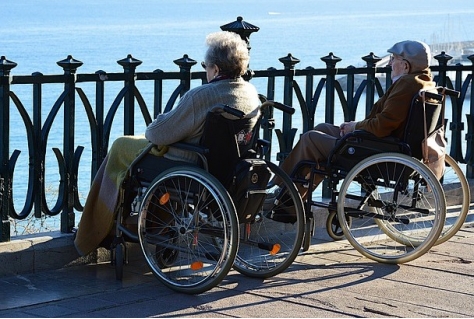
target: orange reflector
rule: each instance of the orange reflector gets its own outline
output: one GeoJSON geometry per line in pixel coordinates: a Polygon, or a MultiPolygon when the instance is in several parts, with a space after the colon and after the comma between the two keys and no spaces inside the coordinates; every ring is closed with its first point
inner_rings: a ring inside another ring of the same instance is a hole
{"type": "Polygon", "coordinates": [[[191,262],[190,268],[195,271],[199,270],[203,268],[203,262],[201,261],[196,261],[192,263],[191,262]]]}
{"type": "Polygon", "coordinates": [[[280,244],[274,244],[272,250],[269,251],[270,255],[275,255],[279,252],[281,248],[280,244]]]}
{"type": "Polygon", "coordinates": [[[162,195],[159,200],[160,205],[164,205],[168,202],[170,197],[169,193],[166,193],[162,195]]]}

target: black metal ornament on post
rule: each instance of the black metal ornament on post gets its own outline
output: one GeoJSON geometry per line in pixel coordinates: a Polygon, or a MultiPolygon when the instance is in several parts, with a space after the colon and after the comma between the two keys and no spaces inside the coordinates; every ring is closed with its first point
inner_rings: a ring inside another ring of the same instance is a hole
{"type": "MultiPolygon", "coordinates": [[[[245,41],[250,54],[251,47],[249,39],[250,35],[254,32],[258,32],[260,28],[247,22],[245,22],[241,16],[238,16],[236,21],[223,25],[220,27],[222,31],[228,31],[236,33],[241,37],[241,39],[245,41]]],[[[242,77],[248,81],[253,77],[253,72],[248,65],[247,73],[242,77]]]]}

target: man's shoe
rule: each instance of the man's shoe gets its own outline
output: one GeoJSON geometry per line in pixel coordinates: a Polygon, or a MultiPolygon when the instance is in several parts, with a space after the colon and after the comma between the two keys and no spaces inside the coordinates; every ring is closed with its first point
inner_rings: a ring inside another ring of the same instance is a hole
{"type": "Polygon", "coordinates": [[[281,189],[280,187],[275,185],[271,191],[267,193],[266,197],[264,201],[263,207],[263,211],[266,213],[271,212],[272,210],[275,206],[275,202],[277,199],[277,198],[281,191],[281,189]]]}
{"type": "Polygon", "coordinates": [[[268,218],[278,222],[289,223],[295,223],[297,218],[296,217],[296,213],[294,205],[285,206],[285,203],[292,204],[287,194],[281,194],[281,188],[275,185],[275,189],[267,194],[263,207],[264,216],[268,218]]]}
{"type": "Polygon", "coordinates": [[[291,206],[285,207],[283,204],[276,209],[265,215],[266,217],[278,222],[294,224],[297,220],[295,206],[291,206]]]}

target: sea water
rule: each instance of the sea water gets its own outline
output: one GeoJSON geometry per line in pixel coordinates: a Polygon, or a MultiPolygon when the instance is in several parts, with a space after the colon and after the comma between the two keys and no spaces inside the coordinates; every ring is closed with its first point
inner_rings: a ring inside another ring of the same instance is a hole
{"type": "MultiPolygon", "coordinates": [[[[100,0],[65,1],[61,0],[2,0],[1,14],[0,55],[19,64],[12,71],[12,75],[29,75],[35,72],[46,74],[61,74],[62,70],[56,63],[70,55],[83,62],[77,73],[91,73],[101,70],[111,73],[124,71],[116,62],[130,54],[143,62],[136,71],[148,72],[158,69],[169,71],[179,70],[173,61],[187,55],[198,62],[202,60],[205,48],[204,38],[207,34],[220,30],[220,26],[235,21],[239,15],[247,22],[259,27],[259,31],[250,36],[251,56],[250,67],[255,70],[262,70],[270,67],[283,68],[278,59],[291,54],[300,61],[295,68],[303,69],[309,66],[317,68],[326,67],[321,58],[331,53],[342,59],[337,67],[361,66],[365,64],[361,58],[372,52],[381,58],[393,43],[408,39],[415,39],[427,42],[452,42],[473,40],[470,30],[474,30],[474,8],[467,6],[465,0],[441,1],[319,0],[251,0],[230,1],[208,0],[174,1],[170,0],[100,0]]],[[[21,210],[26,195],[28,158],[24,125],[18,113],[12,110],[10,151],[17,149],[22,150],[14,175],[15,210],[21,210]]],[[[86,146],[81,163],[79,192],[83,203],[90,184],[90,130],[84,113],[77,113],[76,144],[86,146]]],[[[60,113],[49,136],[45,184],[51,194],[47,196],[49,205],[54,205],[55,193],[58,183],[57,164],[50,147],[61,147],[63,126],[60,113]]],[[[44,120],[61,89],[59,84],[54,93],[43,92],[44,120]]],[[[31,113],[31,88],[12,87],[25,103],[25,108],[31,113]]],[[[48,218],[48,229],[59,229],[59,217],[48,218]]],[[[259,91],[266,92],[265,81],[253,81],[259,91]]],[[[111,134],[111,140],[120,134],[121,126],[119,122],[111,134]]],[[[143,132],[145,125],[139,122],[135,132],[143,132]]],[[[294,127],[299,127],[298,118],[294,117],[294,127]]]]}

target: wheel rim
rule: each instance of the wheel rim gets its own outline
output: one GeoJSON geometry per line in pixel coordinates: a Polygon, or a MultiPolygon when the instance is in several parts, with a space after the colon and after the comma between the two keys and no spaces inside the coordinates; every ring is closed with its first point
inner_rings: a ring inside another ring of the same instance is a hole
{"type": "Polygon", "coordinates": [[[372,156],[360,162],[348,173],[341,186],[338,201],[338,216],[346,238],[360,253],[369,258],[380,262],[391,263],[403,263],[417,258],[429,250],[440,235],[444,222],[446,206],[442,189],[436,178],[426,166],[411,157],[400,154],[385,153],[372,156]],[[342,218],[347,214],[354,215],[352,227],[342,218]],[[410,208],[415,197],[417,208],[410,208]],[[360,194],[371,194],[361,200],[360,194]],[[420,179],[415,178],[419,175],[420,179]]]}
{"type": "Polygon", "coordinates": [[[168,170],[158,176],[146,192],[139,217],[138,231],[140,244],[146,260],[155,276],[167,286],[178,291],[188,293],[200,293],[218,285],[230,269],[234,260],[238,245],[238,228],[233,205],[221,184],[205,171],[192,167],[168,170]],[[169,254],[167,261],[163,259],[165,251],[169,254]],[[216,244],[216,237],[220,238],[219,245],[216,244]]]}

